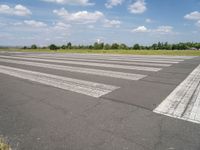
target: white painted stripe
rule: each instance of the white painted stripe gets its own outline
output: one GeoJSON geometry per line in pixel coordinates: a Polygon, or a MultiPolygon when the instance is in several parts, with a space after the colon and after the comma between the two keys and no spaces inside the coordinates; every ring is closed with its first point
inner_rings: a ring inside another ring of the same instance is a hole
{"type": "Polygon", "coordinates": [[[154,112],[181,119],[186,120],[193,122],[200,123],[200,65],[195,69],[194,69],[192,73],[172,92],[154,111],[154,112]]]}
{"type": "Polygon", "coordinates": [[[198,56],[170,56],[164,55],[166,56],[160,55],[133,55],[127,54],[129,55],[123,54],[88,54],[72,53],[61,53],[63,54],[57,53],[47,53],[45,54],[34,54],[37,55],[52,56],[52,55],[57,56],[55,55],[60,56],[65,56],[63,57],[72,56],[78,57],[76,56],[86,57],[91,56],[106,57],[119,57],[123,58],[121,57],[136,58],[162,58],[166,59],[164,58],[169,59],[191,59],[196,57],[198,56]]]}
{"type": "MultiPolygon", "coordinates": [[[[173,61],[180,62],[185,60],[183,59],[178,59],[170,58],[172,59],[166,58],[157,58],[145,57],[147,58],[143,57],[145,58],[140,57],[142,58],[138,57],[140,58],[134,57],[116,57],[106,56],[102,57],[98,56],[74,56],[68,55],[70,56],[64,55],[52,55],[54,54],[50,55],[37,55],[36,54],[32,55],[32,56],[36,55],[34,56],[41,56],[52,57],[67,58],[73,58],[88,59],[116,59],[130,61],[144,60],[159,61],[173,61]]],[[[30,54],[29,56],[31,56],[30,54]]]]}
{"type": "MultiPolygon", "coordinates": [[[[92,59],[76,58],[67,58],[53,57],[54,59],[63,60],[78,61],[94,62],[103,63],[119,64],[134,65],[150,66],[163,67],[167,67],[171,66],[171,64],[155,63],[150,63],[134,62],[118,61],[107,60],[95,59],[97,60],[93,59],[92,61],[92,59]]],[[[40,57],[32,56],[33,55],[27,57],[37,58],[41,58],[44,59],[49,58],[53,58],[51,57],[40,57]]]]}
{"type": "Polygon", "coordinates": [[[111,64],[97,63],[83,62],[79,61],[79,62],[74,61],[70,61],[56,60],[45,59],[33,58],[27,58],[7,56],[0,56],[0,58],[8,58],[19,59],[34,61],[51,62],[57,63],[72,64],[78,65],[91,66],[100,67],[113,68],[124,69],[137,70],[146,71],[150,71],[154,72],[162,70],[162,68],[147,67],[137,66],[127,66],[123,65],[111,64]]]}
{"type": "MultiPolygon", "coordinates": [[[[125,62],[129,61],[127,62],[141,62],[156,63],[161,63],[172,64],[176,64],[180,62],[176,60],[177,61],[173,60],[160,60],[144,59],[146,58],[142,59],[134,59],[130,60],[132,59],[122,58],[114,58],[110,57],[112,58],[102,57],[92,57],[94,58],[88,57],[75,57],[65,56],[67,57],[61,56],[55,56],[57,55],[53,56],[55,55],[48,56],[38,55],[40,56],[34,55],[27,55],[31,57],[44,58],[63,59],[76,58],[77,60],[77,58],[90,60],[91,59],[100,60],[104,61],[105,60],[116,61],[125,62]]],[[[23,55],[17,55],[21,57],[26,57],[23,55]]]]}
{"type": "Polygon", "coordinates": [[[81,80],[74,79],[60,76],[54,75],[38,72],[21,69],[5,66],[0,65],[0,73],[6,74],[12,76],[19,78],[25,79],[31,81],[37,82],[43,84],[55,87],[66,90],[79,93],[90,96],[94,97],[98,97],[97,98],[101,96],[109,93],[119,88],[119,87],[103,84],[92,82],[81,80]]]}
{"type": "Polygon", "coordinates": [[[101,76],[105,76],[110,77],[122,79],[133,80],[138,80],[143,78],[147,76],[146,75],[136,74],[126,73],[113,71],[109,71],[96,69],[83,68],[79,67],[75,67],[59,65],[49,64],[33,62],[24,61],[16,60],[12,60],[4,59],[0,58],[1,63],[2,62],[18,64],[31,66],[47,68],[59,70],[73,72],[75,72],[89,74],[101,76]]]}

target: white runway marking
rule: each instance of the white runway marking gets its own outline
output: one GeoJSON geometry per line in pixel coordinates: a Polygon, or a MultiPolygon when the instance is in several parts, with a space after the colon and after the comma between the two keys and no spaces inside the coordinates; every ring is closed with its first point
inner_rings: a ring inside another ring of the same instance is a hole
{"type": "Polygon", "coordinates": [[[59,65],[49,64],[33,62],[23,61],[17,60],[12,60],[4,59],[0,58],[1,63],[2,62],[18,64],[26,65],[31,66],[47,68],[59,70],[73,72],[75,72],[89,74],[101,76],[105,76],[110,77],[123,79],[132,80],[138,80],[143,78],[147,76],[146,75],[136,74],[126,73],[120,72],[110,71],[95,69],[84,68],[78,67],[74,67],[59,65]]]}
{"type": "Polygon", "coordinates": [[[60,63],[69,64],[82,65],[87,66],[104,67],[109,68],[126,69],[134,70],[149,71],[156,72],[162,70],[162,68],[147,67],[137,66],[129,66],[121,65],[113,64],[97,63],[82,62],[80,61],[78,62],[74,61],[70,61],[56,60],[44,59],[34,58],[18,57],[4,56],[0,56],[0,58],[11,58],[15,59],[35,61],[49,62],[60,63]]]}
{"type": "Polygon", "coordinates": [[[26,70],[10,67],[0,65],[0,73],[6,74],[12,76],[28,80],[40,83],[51,86],[66,90],[75,92],[98,98],[99,97],[119,88],[119,87],[103,84],[92,82],[81,80],[74,79],[70,78],[48,74],[37,72],[26,70]]]}
{"type": "Polygon", "coordinates": [[[172,92],[154,111],[154,112],[158,113],[177,118],[190,121],[193,122],[200,123],[200,65],[195,69],[194,69],[192,73],[172,92]]]}
{"type": "MultiPolygon", "coordinates": [[[[155,55],[133,55],[117,54],[87,54],[71,53],[63,54],[57,53],[51,54],[53,53],[48,53],[44,54],[35,54],[33,55],[40,56],[50,56],[67,57],[71,57],[71,56],[76,58],[77,57],[83,57],[81,58],[88,57],[93,57],[106,58],[110,57],[115,58],[132,58],[132,59],[136,58],[140,58],[149,59],[147,58],[154,59],[184,59],[182,60],[187,59],[191,59],[196,57],[198,56],[169,56],[157,55],[159,56],[155,55]]],[[[31,53],[30,55],[32,55],[31,53]]]]}
{"type": "MultiPolygon", "coordinates": [[[[118,61],[106,60],[96,59],[92,59],[76,58],[70,58],[62,57],[64,58],[57,57],[53,57],[55,59],[62,60],[78,61],[94,62],[103,63],[119,64],[134,65],[150,66],[163,67],[167,67],[171,66],[171,64],[161,63],[152,63],[134,62],[118,61]]],[[[41,57],[33,56],[29,56],[27,57],[38,58],[46,59],[53,58],[51,57],[41,57]]]]}
{"type": "MultiPolygon", "coordinates": [[[[28,55],[29,58],[29,56],[31,57],[44,58],[48,58],[48,59],[52,58],[61,59],[65,59],[65,58],[67,59],[72,58],[81,59],[85,59],[89,60],[92,59],[104,61],[105,60],[116,61],[125,62],[129,61],[127,62],[142,62],[157,63],[176,64],[184,60],[177,61],[179,60],[158,60],[145,58],[139,59],[135,59],[121,58],[105,57],[80,57],[76,56],[78,57],[64,56],[51,55],[53,54],[47,56],[45,55],[38,55],[40,56],[34,55],[28,55]]],[[[17,56],[26,57],[23,55],[19,55],[17,56]]]]}
{"type": "Polygon", "coordinates": [[[123,57],[122,56],[120,57],[104,56],[80,56],[64,55],[57,55],[53,54],[49,55],[39,55],[36,54],[32,55],[26,55],[29,56],[37,56],[35,57],[39,56],[44,57],[42,56],[47,57],[52,57],[67,58],[72,58],[87,59],[116,59],[130,61],[139,60],[143,61],[142,60],[163,61],[175,61],[180,62],[185,60],[186,59],[168,58],[161,58],[145,57],[127,57],[129,56],[123,57]]]}

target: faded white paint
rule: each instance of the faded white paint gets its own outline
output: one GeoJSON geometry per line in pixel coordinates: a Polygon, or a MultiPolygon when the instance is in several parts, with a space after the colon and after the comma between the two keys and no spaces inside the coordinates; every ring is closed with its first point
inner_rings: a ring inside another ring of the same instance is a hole
{"type": "Polygon", "coordinates": [[[59,60],[44,59],[34,58],[29,58],[23,57],[25,58],[20,57],[4,56],[0,56],[0,58],[10,58],[24,60],[36,61],[49,62],[59,63],[70,64],[80,65],[89,66],[102,67],[109,68],[126,69],[134,70],[149,71],[156,72],[162,70],[162,68],[149,67],[135,66],[131,66],[121,65],[113,64],[97,63],[83,62],[79,61],[75,61],[59,60]]]}
{"type": "Polygon", "coordinates": [[[200,65],[195,69],[194,69],[192,73],[172,92],[154,111],[154,112],[181,119],[186,120],[193,122],[200,123],[200,65]]]}
{"type": "MultiPolygon", "coordinates": [[[[31,56],[29,57],[45,58],[62,59],[83,59],[90,60],[92,59],[105,61],[106,60],[113,61],[128,62],[126,61],[131,62],[139,62],[158,63],[175,64],[179,63],[179,62],[184,60],[175,59],[177,60],[172,59],[168,60],[163,59],[157,60],[159,59],[151,59],[147,58],[137,59],[130,59],[127,57],[121,58],[123,57],[117,58],[119,57],[114,58],[116,57],[108,57],[104,56],[100,57],[101,56],[95,57],[84,57],[80,56],[82,57],[76,56],[61,56],[50,54],[52,55],[37,55],[33,54],[35,55],[27,55],[26,57],[29,56],[27,57],[31,56]]],[[[19,55],[17,56],[25,57],[24,55],[19,55]]]]}
{"type": "Polygon", "coordinates": [[[81,80],[74,79],[60,76],[54,75],[38,72],[21,69],[5,66],[0,65],[0,73],[6,74],[12,76],[19,78],[28,80],[51,86],[62,89],[70,91],[79,93],[90,96],[98,98],[99,97],[113,91],[114,90],[120,88],[118,87],[109,85],[98,83],[81,80]]]}
{"type": "MultiPolygon", "coordinates": [[[[163,63],[155,63],[139,62],[129,62],[126,60],[127,61],[122,60],[124,61],[107,60],[95,59],[79,58],[67,58],[53,57],[55,59],[62,60],[78,61],[94,62],[103,63],[119,64],[134,65],[150,66],[163,67],[167,67],[171,66],[171,64],[163,63]]],[[[41,57],[36,56],[32,55],[27,56],[29,57],[38,58],[46,59],[47,58],[47,59],[52,58],[52,57],[41,57]]]]}
{"type": "MultiPolygon", "coordinates": [[[[155,59],[184,59],[182,60],[187,59],[191,59],[196,57],[198,56],[171,56],[155,55],[132,55],[128,54],[130,55],[122,54],[88,54],[72,53],[63,54],[59,53],[48,53],[44,54],[35,54],[33,55],[43,56],[41,55],[46,56],[53,56],[66,57],[70,56],[79,57],[85,58],[83,57],[93,57],[106,58],[110,57],[115,58],[143,58],[148,59],[146,58],[155,59]]],[[[27,53],[28,55],[30,54],[28,53],[27,53]]],[[[31,53],[30,55],[32,55],[31,53]]]]}
{"type": "Polygon", "coordinates": [[[77,67],[66,66],[60,65],[50,64],[42,63],[32,62],[16,60],[12,60],[4,59],[0,58],[1,63],[2,62],[18,64],[31,66],[47,68],[59,70],[65,71],[74,72],[82,73],[95,75],[102,76],[110,77],[115,78],[131,80],[138,80],[143,78],[147,76],[145,75],[137,74],[127,73],[112,71],[101,70],[97,69],[93,69],[77,67]]]}

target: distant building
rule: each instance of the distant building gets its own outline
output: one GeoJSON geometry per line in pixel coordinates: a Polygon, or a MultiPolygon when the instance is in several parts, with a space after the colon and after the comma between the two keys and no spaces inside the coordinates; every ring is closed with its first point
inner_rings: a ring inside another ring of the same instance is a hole
{"type": "Polygon", "coordinates": [[[190,50],[200,50],[194,47],[191,47],[190,50]]]}

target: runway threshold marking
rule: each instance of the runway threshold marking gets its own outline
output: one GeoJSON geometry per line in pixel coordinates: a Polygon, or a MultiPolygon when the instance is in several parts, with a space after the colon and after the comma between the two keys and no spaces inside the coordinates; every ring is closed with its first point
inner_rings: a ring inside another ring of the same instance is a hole
{"type": "Polygon", "coordinates": [[[54,60],[46,59],[32,58],[20,57],[4,56],[0,56],[0,58],[8,58],[28,60],[37,61],[48,62],[61,63],[70,64],[81,65],[88,66],[103,67],[110,68],[127,69],[134,70],[149,71],[156,72],[162,70],[162,68],[149,67],[137,66],[131,66],[121,65],[113,64],[97,63],[82,62],[80,61],[68,61],[54,60]]]}
{"type": "Polygon", "coordinates": [[[197,123],[200,123],[200,65],[198,66],[197,66],[183,82],[178,86],[176,88],[158,107],[154,109],[154,112],[172,117],[181,119],[197,123]]]}
{"type": "Polygon", "coordinates": [[[31,57],[46,58],[47,58],[65,59],[66,58],[74,58],[78,59],[77,58],[90,60],[92,59],[105,61],[104,60],[116,61],[125,62],[129,61],[127,62],[142,62],[151,63],[155,63],[176,64],[181,62],[182,61],[184,60],[179,61],[175,60],[177,61],[173,60],[158,60],[145,58],[141,59],[137,60],[139,59],[135,59],[121,58],[115,58],[111,57],[109,58],[101,56],[103,57],[73,57],[69,56],[63,57],[65,56],[60,57],[62,56],[50,55],[47,56],[43,55],[39,56],[33,55],[35,56],[31,55],[26,55],[28,56],[20,55],[16,55],[22,57],[28,57],[26,56],[31,57]]]}
{"type": "MultiPolygon", "coordinates": [[[[70,58],[72,57],[67,58],[63,57],[64,58],[58,57],[53,57],[55,59],[58,60],[64,60],[81,61],[92,62],[105,63],[118,64],[133,65],[151,66],[162,67],[168,67],[172,65],[173,64],[167,63],[155,63],[139,62],[129,62],[129,60],[123,61],[118,61],[108,60],[94,59],[78,58],[70,58]]],[[[45,56],[43,57],[31,55],[30,55],[27,57],[36,58],[48,59],[52,58],[52,57],[46,57],[45,56]]],[[[17,55],[23,57],[25,56],[17,55]]]]}
{"type": "Polygon", "coordinates": [[[89,74],[101,76],[103,76],[115,78],[130,80],[139,80],[147,76],[147,75],[136,74],[120,72],[113,71],[101,70],[97,69],[93,69],[77,67],[66,66],[60,65],[48,64],[44,63],[32,62],[16,60],[12,60],[4,59],[0,58],[0,62],[4,62],[9,63],[18,64],[31,66],[40,67],[52,69],[65,71],[74,72],[89,74]]]}
{"type": "Polygon", "coordinates": [[[109,85],[93,82],[81,80],[60,76],[49,74],[38,72],[32,71],[16,68],[5,66],[0,65],[0,73],[6,74],[10,76],[12,76],[23,79],[36,82],[50,86],[66,90],[83,94],[89,96],[95,97],[97,98],[109,93],[119,88],[121,88],[120,87],[109,85]]]}

